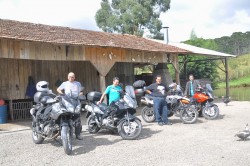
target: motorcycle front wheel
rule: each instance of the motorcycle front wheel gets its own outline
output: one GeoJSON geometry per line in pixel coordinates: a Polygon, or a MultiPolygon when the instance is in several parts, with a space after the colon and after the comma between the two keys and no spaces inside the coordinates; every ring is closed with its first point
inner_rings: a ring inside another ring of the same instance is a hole
{"type": "Polygon", "coordinates": [[[142,125],[140,121],[141,120],[135,119],[130,121],[127,120],[121,121],[118,126],[118,132],[121,137],[126,140],[132,140],[138,138],[142,130],[142,125]]]}
{"type": "Polygon", "coordinates": [[[32,131],[32,139],[35,144],[39,144],[43,143],[44,139],[41,134],[37,133],[36,131],[32,131]]]}
{"type": "Polygon", "coordinates": [[[212,105],[208,105],[203,108],[202,110],[202,114],[205,118],[206,119],[213,120],[218,118],[219,114],[219,109],[217,105],[213,104],[212,105]]]}
{"type": "Polygon", "coordinates": [[[87,120],[87,125],[89,133],[93,134],[98,132],[100,129],[100,128],[95,121],[95,117],[93,116],[89,116],[87,120]]]}
{"type": "Polygon", "coordinates": [[[145,122],[150,123],[155,121],[156,119],[154,112],[154,111],[153,107],[146,106],[142,108],[141,113],[142,118],[145,122]]]}
{"type": "Polygon", "coordinates": [[[190,106],[184,106],[180,107],[180,119],[181,119],[183,123],[188,124],[192,124],[196,122],[198,117],[198,111],[193,107],[189,105],[190,106]]]}
{"type": "Polygon", "coordinates": [[[43,143],[44,139],[44,137],[42,137],[42,135],[37,132],[36,127],[36,123],[34,119],[33,118],[32,127],[32,139],[35,144],[39,144],[43,143]]]}
{"type": "Polygon", "coordinates": [[[70,127],[68,126],[62,126],[61,133],[62,145],[63,143],[64,150],[67,155],[70,155],[72,152],[72,132],[70,131],[70,127]]]}

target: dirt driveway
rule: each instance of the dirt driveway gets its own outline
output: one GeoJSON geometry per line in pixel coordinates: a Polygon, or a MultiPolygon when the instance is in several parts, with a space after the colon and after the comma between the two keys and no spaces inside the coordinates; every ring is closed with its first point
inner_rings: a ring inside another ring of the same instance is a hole
{"type": "Polygon", "coordinates": [[[250,123],[250,102],[239,102],[233,101],[227,106],[223,103],[218,103],[221,113],[219,119],[213,121],[200,118],[197,123],[192,125],[182,124],[180,120],[176,117],[171,117],[170,121],[174,123],[172,126],[159,126],[155,123],[147,123],[143,122],[143,130],[139,139],[131,141],[122,139],[119,135],[112,134],[107,131],[103,131],[93,135],[87,133],[85,123],[83,127],[84,129],[82,134],[84,137],[84,141],[74,140],[73,144],[73,154],[69,157],[64,153],[63,148],[59,143],[51,140],[46,140],[42,145],[36,145],[32,142],[30,130],[17,132],[3,133],[0,134],[0,165],[8,166],[13,165],[86,165],[92,166],[99,165],[109,166],[111,165],[145,166],[149,165],[190,166],[216,166],[220,165],[233,166],[245,166],[250,164],[250,138],[246,141],[236,141],[239,139],[234,137],[235,133],[243,129],[246,123],[250,123]]]}

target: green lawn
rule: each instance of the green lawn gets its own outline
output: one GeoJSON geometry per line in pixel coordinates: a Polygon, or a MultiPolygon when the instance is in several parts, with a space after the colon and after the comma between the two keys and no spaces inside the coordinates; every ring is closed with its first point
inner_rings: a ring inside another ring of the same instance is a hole
{"type": "MultiPolygon", "coordinates": [[[[249,76],[243,77],[236,80],[230,80],[229,82],[229,86],[232,87],[239,87],[250,86],[250,74],[249,76]]],[[[222,88],[226,87],[226,84],[227,83],[223,82],[218,84],[218,88],[222,88]]]]}

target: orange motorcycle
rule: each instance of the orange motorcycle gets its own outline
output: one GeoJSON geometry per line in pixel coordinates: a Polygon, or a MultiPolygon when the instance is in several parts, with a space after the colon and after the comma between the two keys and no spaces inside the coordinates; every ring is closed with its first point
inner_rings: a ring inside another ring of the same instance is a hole
{"type": "Polygon", "coordinates": [[[206,84],[205,88],[200,87],[196,89],[196,91],[194,95],[191,99],[191,104],[195,106],[196,110],[200,113],[198,114],[201,115],[205,117],[206,119],[213,120],[218,118],[219,114],[219,109],[217,105],[213,103],[214,98],[213,97],[212,93],[213,91],[210,84],[206,84]]]}

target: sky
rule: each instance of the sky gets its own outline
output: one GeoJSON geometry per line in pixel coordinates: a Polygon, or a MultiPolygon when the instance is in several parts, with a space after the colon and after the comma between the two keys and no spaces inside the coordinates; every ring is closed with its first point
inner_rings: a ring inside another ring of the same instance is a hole
{"type": "MultiPolygon", "coordinates": [[[[193,30],[197,36],[206,39],[210,39],[219,38],[223,36],[229,36],[236,32],[243,32],[250,31],[250,0],[171,0],[170,9],[165,13],[161,14],[160,18],[163,23],[163,26],[169,26],[168,33],[170,42],[179,42],[188,40],[192,31],[193,30]]],[[[20,21],[67,27],[98,31],[102,31],[97,26],[95,20],[95,13],[101,8],[100,4],[101,0],[0,0],[0,19],[8,19],[20,21]]],[[[164,33],[164,30],[160,31],[164,33]]]]}

